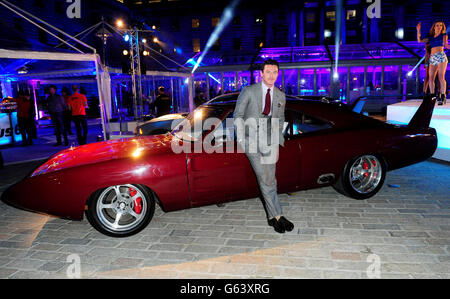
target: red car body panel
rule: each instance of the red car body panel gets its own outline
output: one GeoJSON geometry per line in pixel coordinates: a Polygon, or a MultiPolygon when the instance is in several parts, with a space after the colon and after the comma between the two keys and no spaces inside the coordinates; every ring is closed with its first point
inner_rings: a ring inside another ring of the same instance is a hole
{"type": "MultiPolygon", "coordinates": [[[[128,184],[139,184],[145,186],[155,194],[158,202],[164,211],[170,211],[205,205],[255,197],[260,194],[255,175],[247,158],[244,153],[186,153],[177,154],[172,151],[171,142],[175,137],[171,134],[147,136],[94,143],[62,151],[51,158],[28,177],[6,190],[1,199],[15,206],[30,210],[72,219],[82,219],[87,200],[96,191],[113,185],[128,184]]],[[[331,122],[332,128],[305,134],[296,137],[286,138],[284,147],[280,147],[280,154],[276,170],[278,192],[283,193],[331,185],[335,180],[322,184],[317,181],[321,175],[332,174],[337,178],[348,161],[361,154],[374,154],[382,158],[390,170],[422,161],[432,156],[437,146],[436,130],[429,128],[419,128],[389,125],[377,120],[325,103],[306,101],[287,101],[286,108],[300,111],[331,122]]]]}

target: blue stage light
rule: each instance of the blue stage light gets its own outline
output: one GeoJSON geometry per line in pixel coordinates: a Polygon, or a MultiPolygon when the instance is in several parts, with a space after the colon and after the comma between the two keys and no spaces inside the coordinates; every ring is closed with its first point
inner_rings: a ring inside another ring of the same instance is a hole
{"type": "Polygon", "coordinates": [[[239,4],[240,0],[233,0],[225,9],[220,19],[220,23],[218,24],[209,38],[205,47],[205,49],[197,61],[191,73],[194,73],[195,71],[199,66],[205,56],[217,40],[223,31],[227,26],[232,19],[234,15],[234,11],[237,5],[239,4]]]}
{"type": "Polygon", "coordinates": [[[210,74],[208,74],[210,78],[211,78],[219,84],[221,84],[221,81],[216,78],[210,74]]]}

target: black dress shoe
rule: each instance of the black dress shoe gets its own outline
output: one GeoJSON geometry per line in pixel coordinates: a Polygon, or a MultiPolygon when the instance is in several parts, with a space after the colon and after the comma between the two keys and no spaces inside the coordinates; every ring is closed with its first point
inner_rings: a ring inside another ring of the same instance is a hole
{"type": "Polygon", "coordinates": [[[283,225],[275,218],[273,218],[268,220],[269,225],[274,227],[274,230],[279,233],[285,233],[285,229],[283,225]]]}
{"type": "Polygon", "coordinates": [[[293,230],[294,226],[294,224],[288,220],[283,216],[282,215],[278,221],[280,223],[281,223],[285,230],[289,232],[293,230]]]}

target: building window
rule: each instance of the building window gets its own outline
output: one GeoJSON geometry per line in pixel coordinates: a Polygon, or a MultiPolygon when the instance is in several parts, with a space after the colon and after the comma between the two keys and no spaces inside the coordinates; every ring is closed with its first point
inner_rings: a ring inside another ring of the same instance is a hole
{"type": "Polygon", "coordinates": [[[256,16],[255,19],[255,24],[263,24],[264,22],[264,20],[262,16],[256,16]]]}
{"type": "Polygon", "coordinates": [[[309,23],[314,23],[315,21],[315,17],[316,19],[315,13],[309,12],[311,13],[307,13],[306,20],[309,23]]]}
{"type": "Polygon", "coordinates": [[[199,28],[200,24],[200,23],[199,19],[192,19],[192,28],[199,28]]]}
{"type": "Polygon", "coordinates": [[[201,51],[200,44],[200,40],[199,38],[195,38],[192,40],[193,48],[193,52],[197,52],[196,53],[201,51]]]}
{"type": "Polygon", "coordinates": [[[218,26],[219,22],[220,24],[220,18],[218,17],[214,17],[216,18],[212,18],[212,27],[214,27],[218,26]]]}
{"type": "Polygon", "coordinates": [[[316,33],[314,32],[307,32],[306,34],[306,38],[309,39],[315,39],[316,37],[316,33]]]}
{"type": "Polygon", "coordinates": [[[347,15],[346,19],[349,20],[355,19],[356,17],[356,10],[347,10],[347,15]]]}
{"type": "Polygon", "coordinates": [[[417,7],[412,5],[408,5],[406,8],[406,14],[409,15],[416,15],[417,13],[417,7]]]}
{"type": "Polygon", "coordinates": [[[55,4],[55,12],[60,14],[64,14],[64,7],[62,2],[58,1],[56,1],[55,4]]]}
{"type": "Polygon", "coordinates": [[[36,7],[43,8],[45,7],[44,2],[43,0],[34,0],[33,6],[34,5],[36,7]]]}
{"type": "Polygon", "coordinates": [[[264,46],[264,41],[263,37],[257,37],[255,40],[255,44],[254,46],[256,49],[261,48],[264,46]]]}
{"type": "Polygon", "coordinates": [[[326,14],[326,18],[330,21],[335,21],[336,19],[336,15],[335,11],[327,11],[326,14]]]}
{"type": "Polygon", "coordinates": [[[241,25],[241,19],[239,15],[236,15],[233,19],[232,24],[235,25],[241,25]]]}
{"type": "Polygon", "coordinates": [[[218,38],[214,44],[213,43],[212,50],[215,51],[220,51],[220,39],[218,38]]]}
{"type": "Polygon", "coordinates": [[[172,20],[171,25],[171,29],[174,31],[179,31],[180,29],[180,23],[178,18],[176,18],[172,20]]]}
{"type": "Polygon", "coordinates": [[[242,50],[241,38],[234,38],[233,41],[233,49],[236,50],[242,50]]]}
{"type": "Polygon", "coordinates": [[[433,4],[432,2],[432,13],[442,13],[443,10],[442,3],[438,3],[434,2],[433,4]]]}

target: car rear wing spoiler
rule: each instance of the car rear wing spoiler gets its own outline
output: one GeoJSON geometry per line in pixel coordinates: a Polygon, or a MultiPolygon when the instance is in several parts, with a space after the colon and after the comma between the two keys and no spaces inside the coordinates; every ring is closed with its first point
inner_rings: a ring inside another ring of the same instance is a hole
{"type": "Polygon", "coordinates": [[[431,95],[426,95],[423,101],[414,115],[407,126],[408,128],[419,129],[424,129],[428,128],[431,120],[436,101],[436,97],[432,97],[431,95]]]}

